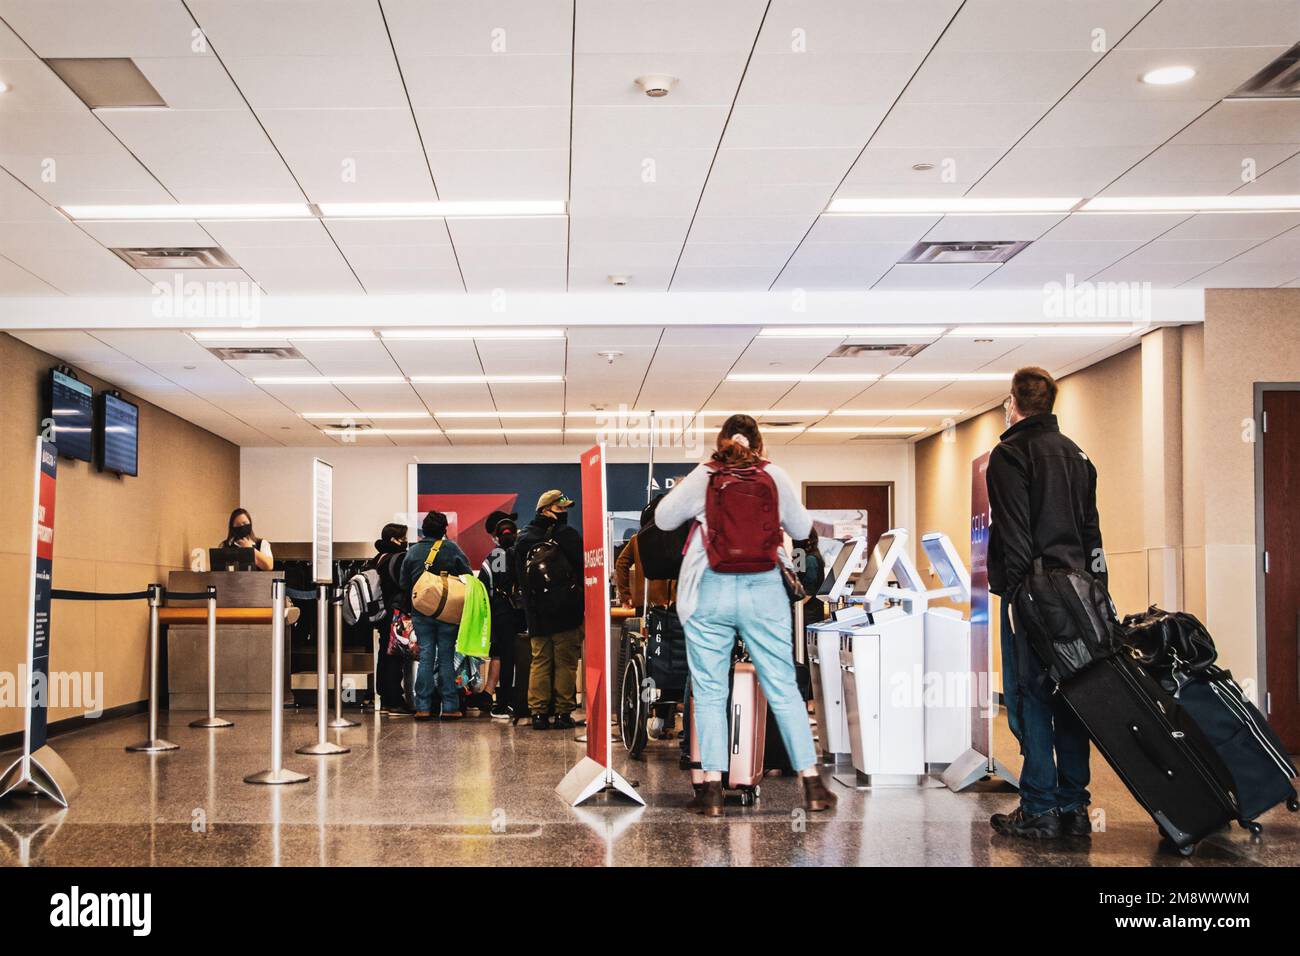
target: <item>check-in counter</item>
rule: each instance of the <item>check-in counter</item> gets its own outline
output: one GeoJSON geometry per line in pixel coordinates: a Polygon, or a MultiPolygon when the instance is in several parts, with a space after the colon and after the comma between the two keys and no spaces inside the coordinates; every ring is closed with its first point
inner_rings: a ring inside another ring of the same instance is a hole
{"type": "MultiPolygon", "coordinates": [[[[216,704],[218,711],[268,710],[270,706],[271,644],[272,619],[271,584],[279,575],[268,572],[211,572],[171,571],[167,586],[168,593],[204,592],[209,585],[217,588],[217,637],[216,704]]],[[[207,706],[207,600],[173,600],[169,597],[158,616],[167,633],[167,682],[170,710],[204,710],[207,706]]],[[[289,628],[298,618],[300,611],[289,602],[286,609],[285,660],[290,659],[289,628]]],[[[286,667],[286,692],[289,675],[286,667]]]]}

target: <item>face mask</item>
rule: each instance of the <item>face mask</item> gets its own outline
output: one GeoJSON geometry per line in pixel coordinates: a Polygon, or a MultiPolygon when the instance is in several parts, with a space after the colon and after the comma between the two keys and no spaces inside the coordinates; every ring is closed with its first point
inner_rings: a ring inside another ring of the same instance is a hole
{"type": "Polygon", "coordinates": [[[252,527],[250,523],[246,525],[236,525],[231,530],[231,540],[240,540],[244,538],[252,538],[252,527]]]}
{"type": "Polygon", "coordinates": [[[554,514],[557,524],[562,525],[568,525],[568,512],[565,511],[554,514]]]}
{"type": "Polygon", "coordinates": [[[513,530],[503,531],[497,535],[498,544],[503,548],[509,548],[516,542],[516,532],[513,530]]]}

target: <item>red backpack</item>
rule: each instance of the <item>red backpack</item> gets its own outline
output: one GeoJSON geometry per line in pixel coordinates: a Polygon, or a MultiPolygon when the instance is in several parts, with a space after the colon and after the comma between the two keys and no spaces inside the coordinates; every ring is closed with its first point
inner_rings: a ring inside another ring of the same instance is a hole
{"type": "Polygon", "coordinates": [[[711,466],[705,506],[706,550],[711,570],[723,573],[758,573],[768,571],[776,566],[778,549],[782,541],[777,488],[762,464],[743,467],[711,466]]]}

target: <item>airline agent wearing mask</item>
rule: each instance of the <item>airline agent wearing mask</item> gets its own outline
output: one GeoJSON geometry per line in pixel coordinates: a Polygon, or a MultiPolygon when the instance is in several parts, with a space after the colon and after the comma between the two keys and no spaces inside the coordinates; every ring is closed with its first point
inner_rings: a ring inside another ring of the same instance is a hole
{"type": "Polygon", "coordinates": [[[228,526],[228,535],[221,546],[231,548],[253,548],[256,571],[273,571],[274,559],[269,541],[255,537],[251,517],[248,511],[238,507],[230,516],[228,526]]]}

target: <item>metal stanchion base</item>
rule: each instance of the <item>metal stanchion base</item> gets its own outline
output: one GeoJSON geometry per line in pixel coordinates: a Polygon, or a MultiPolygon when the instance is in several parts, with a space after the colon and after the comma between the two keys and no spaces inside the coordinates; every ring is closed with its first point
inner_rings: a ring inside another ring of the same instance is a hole
{"type": "Polygon", "coordinates": [[[358,722],[342,717],[335,717],[330,720],[327,726],[331,728],[338,729],[357,727],[362,725],[358,722]]]}
{"type": "Polygon", "coordinates": [[[179,749],[179,745],[160,738],[145,741],[132,745],[126,746],[125,750],[129,752],[144,752],[148,753],[169,751],[179,749]]]}
{"type": "Polygon", "coordinates": [[[295,753],[303,755],[336,755],[351,752],[349,748],[327,741],[309,744],[296,749],[295,753]]]}
{"type": "Polygon", "coordinates": [[[268,769],[245,777],[244,782],[250,784],[261,784],[274,785],[303,783],[310,779],[309,775],[290,770],[285,767],[277,771],[268,769]]]}
{"type": "Polygon", "coordinates": [[[206,718],[206,717],[191,722],[189,726],[193,728],[224,728],[234,726],[233,722],[219,717],[206,718]]]}

